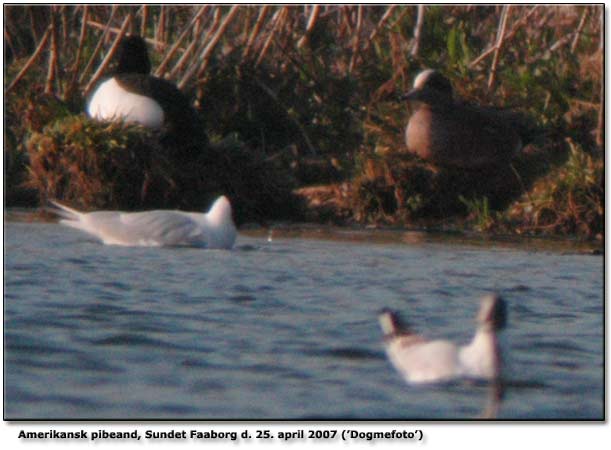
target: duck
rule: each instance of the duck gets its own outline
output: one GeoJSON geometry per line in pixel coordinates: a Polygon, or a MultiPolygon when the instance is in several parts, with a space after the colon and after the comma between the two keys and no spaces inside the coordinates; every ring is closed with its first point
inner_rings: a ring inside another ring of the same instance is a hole
{"type": "Polygon", "coordinates": [[[106,245],[158,247],[170,247],[183,246],[213,249],[231,249],[235,243],[237,232],[232,216],[232,208],[227,196],[220,196],[214,202],[207,213],[189,212],[174,210],[155,210],[138,212],[106,211],[82,212],[52,200],[50,211],[62,217],[60,224],[80,230],[99,239],[106,245]]]}
{"type": "Polygon", "coordinates": [[[119,45],[117,64],[114,74],[101,82],[90,98],[86,109],[89,117],[101,121],[123,120],[127,122],[140,124],[148,128],[157,129],[166,127],[167,131],[178,138],[191,137],[200,127],[198,115],[188,99],[172,82],[150,75],[151,67],[146,44],[143,38],[137,35],[132,35],[122,39],[119,45]]]}
{"type": "Polygon", "coordinates": [[[429,340],[411,331],[405,324],[398,313],[385,308],[379,314],[379,322],[384,335],[384,344],[388,359],[408,384],[426,384],[447,382],[458,379],[469,379],[495,381],[500,379],[501,371],[501,354],[498,342],[497,332],[506,326],[507,316],[506,302],[497,293],[482,297],[479,311],[476,318],[477,328],[471,342],[462,346],[447,340],[429,340]]]}
{"type": "Polygon", "coordinates": [[[401,96],[402,100],[408,101],[413,108],[413,113],[410,117],[405,132],[405,141],[408,152],[436,165],[473,169],[494,166],[506,166],[510,164],[513,157],[518,154],[526,143],[531,140],[534,128],[525,115],[515,111],[491,107],[483,107],[466,103],[454,98],[452,85],[448,79],[437,70],[427,69],[415,76],[412,90],[401,96]]]}

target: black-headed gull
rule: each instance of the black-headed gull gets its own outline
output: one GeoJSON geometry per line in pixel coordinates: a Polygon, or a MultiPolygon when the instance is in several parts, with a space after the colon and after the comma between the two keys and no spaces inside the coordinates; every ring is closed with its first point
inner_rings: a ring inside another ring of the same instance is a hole
{"type": "Polygon", "coordinates": [[[83,231],[100,239],[107,245],[136,246],[189,246],[220,249],[232,248],[236,239],[237,231],[233,221],[231,204],[225,196],[221,196],[214,203],[208,213],[186,212],[175,210],[157,210],[140,212],[100,211],[86,213],[70,208],[55,201],[50,202],[58,208],[52,210],[63,218],[60,223],[83,231]]]}
{"type": "Polygon", "coordinates": [[[468,345],[460,346],[446,340],[428,340],[408,330],[403,324],[397,314],[387,309],[383,310],[378,317],[384,334],[384,341],[387,354],[392,363],[409,384],[443,382],[458,378],[469,378],[491,380],[498,379],[501,367],[501,357],[496,332],[506,326],[506,302],[499,295],[488,295],[483,297],[477,319],[477,327],[475,335],[468,345]]]}

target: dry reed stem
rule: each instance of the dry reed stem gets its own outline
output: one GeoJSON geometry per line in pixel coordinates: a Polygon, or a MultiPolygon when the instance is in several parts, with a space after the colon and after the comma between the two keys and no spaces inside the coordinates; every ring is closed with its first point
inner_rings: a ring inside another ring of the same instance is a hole
{"type": "MultiPolygon", "coordinates": [[[[506,42],[513,38],[519,30],[541,5],[534,5],[529,12],[516,22],[509,33],[505,37],[505,42],[506,42]]],[[[491,54],[496,51],[496,43],[486,50],[479,56],[469,63],[469,68],[473,68],[479,64],[483,60],[491,54]]]]}
{"type": "Polygon", "coordinates": [[[57,9],[53,5],[51,12],[51,20],[50,24],[51,28],[51,40],[49,56],[49,63],[44,92],[47,94],[53,94],[54,90],[54,83],[56,79],[56,73],[58,62],[58,43],[57,45],[58,36],[57,9]]]}
{"type": "Polygon", "coordinates": [[[373,41],[386,22],[394,12],[398,5],[393,5],[388,7],[386,11],[374,29],[369,35],[367,44],[365,50],[369,48],[371,41],[373,41]]]}
{"type": "Polygon", "coordinates": [[[200,43],[202,47],[205,47],[205,43],[209,40],[213,33],[215,33],[219,26],[221,22],[222,14],[222,10],[217,6],[214,11],[212,24],[207,31],[203,38],[199,39],[202,41],[200,43]]]}
{"type": "MultiPolygon", "coordinates": [[[[603,149],[605,133],[605,85],[604,80],[600,80],[600,99],[598,111],[598,118],[595,136],[596,143],[599,147],[603,149]]],[[[604,67],[603,58],[602,54],[603,50],[602,47],[604,40],[603,36],[601,36],[601,48],[599,48],[600,55],[601,69],[601,74],[603,73],[604,67]]],[[[604,32],[604,26],[601,30],[601,34],[605,33],[604,32]]],[[[603,12],[600,14],[604,14],[604,10],[603,12]]]]}
{"type": "Polygon", "coordinates": [[[68,40],[68,7],[65,5],[63,5],[60,10],[62,27],[62,42],[65,44],[68,40]]]}
{"type": "Polygon", "coordinates": [[[40,34],[44,34],[42,30],[46,28],[41,28],[41,22],[45,22],[46,17],[40,20],[40,15],[46,16],[46,13],[49,9],[41,9],[43,8],[38,9],[33,6],[29,6],[30,26],[31,32],[34,37],[34,41],[38,41],[40,37],[40,34]]]}
{"type": "MultiPolygon", "coordinates": [[[[197,59],[192,57],[192,55],[196,55],[201,52],[205,44],[205,40],[202,37],[205,31],[203,27],[199,26],[198,29],[198,33],[193,38],[191,42],[179,60],[170,72],[169,77],[171,79],[177,78],[177,76],[190,61],[191,63],[188,67],[187,71],[194,70],[198,63],[197,59]]],[[[214,9],[213,22],[210,29],[215,29],[215,28],[220,20],[220,9],[214,9]]],[[[201,22],[195,22],[199,24],[201,22]]]]}
{"type": "MultiPolygon", "coordinates": [[[[407,62],[401,45],[401,40],[400,33],[393,32],[388,35],[391,51],[391,58],[393,70],[391,81],[391,85],[395,85],[398,79],[401,78],[402,82],[401,88],[404,89],[407,87],[405,83],[408,79],[406,71],[407,62]]],[[[381,95],[386,87],[386,89],[391,87],[382,85],[378,91],[381,95]]],[[[392,91],[387,91],[386,94],[388,94],[392,91]]]]}
{"type": "MultiPolygon", "coordinates": [[[[194,53],[196,46],[201,43],[199,38],[203,32],[202,30],[199,31],[200,35],[193,39],[189,45],[185,50],[183,54],[178,61],[171,70],[168,76],[171,79],[175,79],[178,73],[180,73],[187,64],[191,59],[191,65],[190,67],[197,64],[197,61],[193,60],[191,57],[194,53]]],[[[201,44],[200,46],[200,47],[204,44],[201,44]]]]}
{"type": "Polygon", "coordinates": [[[300,49],[304,47],[309,41],[309,37],[315,26],[318,18],[320,14],[320,5],[316,4],[312,8],[308,21],[304,35],[300,39],[297,44],[297,48],[300,49]]]}
{"type": "Polygon", "coordinates": [[[184,40],[188,35],[203,14],[209,9],[209,5],[203,5],[205,6],[200,6],[198,12],[194,16],[191,21],[187,24],[175,42],[165,55],[162,61],[157,68],[154,73],[155,75],[160,76],[164,73],[163,72],[171,59],[174,55],[184,40]]]}
{"type": "Polygon", "coordinates": [[[338,9],[339,9],[338,5],[324,5],[323,10],[320,14],[319,18],[325,18],[334,14],[336,14],[338,9]]]}
{"type": "Polygon", "coordinates": [[[79,42],[75,59],[73,65],[71,69],[72,73],[72,76],[64,98],[66,100],[71,97],[73,92],[76,90],[79,66],[83,48],[86,37],[87,31],[87,23],[89,12],[88,5],[84,5],[82,14],[81,23],[81,29],[79,35],[79,42]]]}
{"type": "Polygon", "coordinates": [[[8,87],[5,92],[5,94],[10,92],[19,82],[23,78],[27,72],[34,64],[46,46],[50,36],[52,32],[52,28],[50,24],[45,33],[44,33],[40,42],[35,51],[22,68],[8,87]]]}
{"type": "MultiPolygon", "coordinates": [[[[177,77],[177,74],[182,71],[182,79],[188,74],[193,74],[197,68],[199,63],[197,56],[201,54],[206,46],[206,41],[211,34],[217,29],[221,21],[221,11],[219,8],[215,8],[213,13],[212,24],[207,30],[203,27],[198,27],[199,34],[193,38],[193,39],[187,50],[176,66],[170,73],[170,77],[173,78],[177,77]],[[184,66],[187,68],[183,71],[184,66]],[[184,56],[188,53],[189,56],[184,56]]],[[[180,87],[180,82],[178,84],[180,87]]]]}
{"type": "Polygon", "coordinates": [[[569,33],[558,40],[553,44],[549,47],[550,52],[554,52],[562,47],[566,45],[571,41],[572,35],[574,33],[569,33]]]}
{"type": "Polygon", "coordinates": [[[192,39],[193,39],[197,38],[200,34],[201,29],[202,25],[202,20],[200,17],[195,23],[194,28],[193,26],[192,39]]]}
{"type": "Polygon", "coordinates": [[[140,32],[140,36],[144,38],[146,34],[146,28],[148,16],[148,5],[144,4],[141,9],[141,15],[140,32]]]}
{"type": "MultiPolygon", "coordinates": [[[[155,40],[158,42],[165,42],[164,36],[165,34],[165,25],[166,11],[167,5],[161,5],[160,9],[160,13],[158,19],[156,23],[157,27],[155,35],[155,40]]],[[[155,45],[157,51],[162,51],[159,45],[155,45]]]]}
{"type": "Polygon", "coordinates": [[[256,37],[257,37],[263,25],[265,19],[269,10],[269,5],[266,5],[260,8],[259,14],[256,21],[254,26],[250,34],[249,38],[242,54],[242,59],[246,61],[248,57],[256,37]]]}
{"type": "MultiPolygon", "coordinates": [[[[79,83],[83,83],[87,74],[88,74],[92,67],[102,47],[105,38],[110,30],[110,26],[118,9],[117,5],[114,5],[111,10],[110,17],[96,46],[88,62],[79,79],[79,83]]],[[[87,23],[89,26],[90,22],[88,19],[87,23]]]]}
{"type": "Polygon", "coordinates": [[[425,5],[418,5],[417,10],[417,20],[416,25],[414,31],[413,45],[410,54],[414,58],[418,56],[419,52],[421,39],[422,35],[422,30],[424,23],[425,5]]]}
{"type": "MultiPolygon", "coordinates": [[[[163,50],[163,49],[167,48],[169,44],[159,41],[155,38],[147,38],[142,36],[147,43],[163,50]]],[[[88,20],[87,24],[93,28],[102,30],[106,30],[107,26],[93,20],[88,20]]],[[[121,32],[121,28],[112,27],[108,27],[108,34],[117,34],[121,32]]],[[[102,36],[102,41],[105,35],[102,36]]],[[[125,34],[129,33],[127,30],[125,34]]],[[[130,26],[131,28],[131,21],[130,26]]]]}
{"type": "Polygon", "coordinates": [[[586,22],[586,20],[588,13],[588,9],[589,8],[585,7],[583,12],[573,40],[570,49],[573,54],[575,53],[580,37],[586,22]]]}
{"type": "Polygon", "coordinates": [[[406,16],[409,11],[409,9],[405,7],[399,16],[389,27],[391,29],[395,28],[400,21],[406,16]]]}
{"type": "Polygon", "coordinates": [[[487,89],[491,92],[493,87],[496,80],[496,75],[500,56],[501,50],[505,41],[506,28],[509,15],[511,9],[511,5],[504,5],[502,10],[499,29],[497,33],[497,37],[494,54],[489,76],[487,89]]]}
{"type": "Polygon", "coordinates": [[[7,45],[13,55],[17,54],[16,48],[13,42],[12,36],[11,36],[6,27],[6,25],[4,25],[3,30],[5,44],[7,45]]]}
{"type": "MultiPolygon", "coordinates": [[[[299,22],[300,22],[298,9],[295,7],[289,7],[285,16],[274,38],[274,43],[279,49],[285,53],[294,49],[294,31],[297,27],[299,22]]],[[[281,68],[282,72],[286,72],[287,64],[281,64],[281,68]]]]}
{"type": "Polygon", "coordinates": [[[235,34],[232,40],[240,43],[240,47],[243,48],[245,44],[248,40],[249,32],[250,27],[251,29],[251,20],[253,16],[255,6],[249,6],[247,5],[243,7],[244,14],[242,14],[239,30],[236,30],[235,34]]]}
{"type": "Polygon", "coordinates": [[[287,14],[288,14],[288,10],[286,6],[284,6],[277,11],[271,19],[272,25],[267,38],[263,45],[258,57],[255,63],[255,67],[259,66],[268,50],[271,45],[274,36],[277,29],[280,25],[285,19],[287,14]]]}
{"type": "Polygon", "coordinates": [[[223,21],[218,30],[204,51],[201,57],[203,62],[197,74],[198,78],[203,76],[207,67],[210,57],[216,46],[225,32],[229,25],[232,21],[239,11],[239,5],[234,5],[230,10],[223,21]]]}
{"type": "Polygon", "coordinates": [[[357,20],[355,34],[352,49],[352,54],[348,69],[348,74],[352,73],[354,69],[358,59],[360,47],[362,25],[363,21],[363,6],[358,4],[357,9],[357,20]]]}
{"type": "Polygon", "coordinates": [[[353,34],[353,29],[351,21],[350,12],[347,6],[345,6],[341,8],[341,14],[343,18],[342,23],[344,25],[344,29],[348,35],[352,36],[354,33],[353,34]]]}
{"type": "MultiPolygon", "coordinates": [[[[197,47],[193,54],[194,55],[191,59],[191,63],[184,72],[178,84],[179,89],[182,89],[196,72],[201,62],[201,55],[205,50],[208,41],[210,37],[220,27],[222,13],[221,9],[217,7],[214,11],[213,19],[213,23],[202,38],[196,39],[193,42],[197,47]]],[[[187,61],[185,60],[180,66],[186,65],[187,61]]],[[[172,73],[178,73],[178,71],[172,71],[172,73]]],[[[202,29],[202,36],[204,32],[202,29]]]]}
{"type": "Polygon", "coordinates": [[[73,82],[75,82],[79,64],[87,33],[87,23],[89,14],[89,10],[88,5],[84,5],[83,8],[81,27],[79,35],[79,42],[73,68],[74,75],[73,82]]]}
{"type": "Polygon", "coordinates": [[[87,97],[92,87],[96,84],[98,80],[102,75],[113,58],[115,53],[117,50],[121,41],[126,33],[129,26],[132,21],[132,17],[131,14],[128,14],[123,23],[121,28],[114,41],[109,51],[104,59],[86,86],[83,95],[87,97]]]}
{"type": "Polygon", "coordinates": [[[335,23],[338,29],[337,36],[337,40],[339,41],[343,41],[346,33],[345,24],[343,19],[342,21],[342,18],[344,14],[343,10],[344,8],[340,6],[335,12],[337,17],[335,20],[335,23]]]}
{"type": "Polygon", "coordinates": [[[377,36],[379,32],[396,9],[398,5],[393,5],[388,7],[386,11],[374,29],[370,34],[363,48],[362,53],[367,53],[372,43],[377,36]]]}

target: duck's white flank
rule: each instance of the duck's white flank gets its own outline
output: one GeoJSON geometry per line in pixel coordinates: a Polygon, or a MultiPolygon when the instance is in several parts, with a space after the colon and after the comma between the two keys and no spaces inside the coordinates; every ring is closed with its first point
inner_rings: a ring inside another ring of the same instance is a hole
{"type": "Polygon", "coordinates": [[[110,245],[133,246],[191,246],[220,249],[227,249],[232,248],[236,240],[237,232],[232,216],[232,209],[229,201],[225,196],[221,196],[214,203],[208,213],[185,212],[176,210],[157,210],[141,212],[101,211],[86,213],[73,209],[54,201],[52,203],[58,208],[54,211],[63,218],[60,223],[78,229],[98,238],[105,244],[110,245]]]}
{"type": "Polygon", "coordinates": [[[95,119],[109,121],[122,119],[127,122],[139,123],[150,128],[158,128],[162,126],[164,122],[164,111],[156,101],[149,97],[132,93],[121,87],[114,77],[101,84],[92,97],[87,109],[88,115],[95,119]]]}

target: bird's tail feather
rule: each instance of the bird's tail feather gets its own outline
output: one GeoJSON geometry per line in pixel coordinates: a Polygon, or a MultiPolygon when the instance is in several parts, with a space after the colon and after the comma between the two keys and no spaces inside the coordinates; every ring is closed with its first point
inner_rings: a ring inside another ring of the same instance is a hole
{"type": "Polygon", "coordinates": [[[81,215],[79,211],[64,205],[60,203],[55,200],[48,200],[54,206],[46,208],[48,211],[53,213],[65,219],[74,220],[78,220],[81,215]]]}

